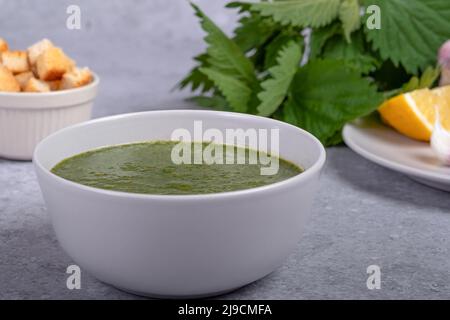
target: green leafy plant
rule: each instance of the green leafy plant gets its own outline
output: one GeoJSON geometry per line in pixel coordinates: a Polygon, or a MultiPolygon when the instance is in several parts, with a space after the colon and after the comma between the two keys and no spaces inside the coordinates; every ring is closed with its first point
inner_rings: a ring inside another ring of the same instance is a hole
{"type": "Polygon", "coordinates": [[[450,37],[450,2],[446,0],[275,0],[256,2],[231,2],[226,7],[238,10],[240,17],[232,38],[228,37],[196,5],[192,5],[205,33],[206,51],[194,58],[197,64],[179,84],[180,89],[188,87],[199,94],[190,99],[202,107],[269,116],[294,124],[311,132],[327,146],[342,143],[341,131],[346,122],[371,113],[386,99],[399,93],[432,86],[439,76],[439,68],[435,68],[437,51],[441,44],[450,37]],[[380,9],[380,29],[367,29],[366,20],[370,18],[370,13],[361,14],[374,4],[380,9]]]}

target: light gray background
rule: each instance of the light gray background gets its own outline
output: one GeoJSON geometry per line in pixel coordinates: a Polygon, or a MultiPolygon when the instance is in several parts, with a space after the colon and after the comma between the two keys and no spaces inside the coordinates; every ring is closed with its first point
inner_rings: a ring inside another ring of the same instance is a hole
{"type": "MultiPolygon", "coordinates": [[[[366,161],[345,147],[328,149],[328,161],[322,181],[322,187],[304,238],[284,265],[266,278],[223,297],[233,299],[395,299],[402,298],[425,299],[450,299],[450,258],[449,254],[450,208],[450,194],[425,187],[403,176],[366,161]],[[366,286],[366,267],[372,264],[378,264],[382,270],[382,290],[369,291],[366,286]]],[[[193,107],[183,100],[190,92],[170,91],[176,83],[192,66],[191,57],[203,49],[202,33],[189,5],[185,0],[110,0],[106,1],[0,0],[0,37],[6,38],[14,48],[24,48],[45,36],[64,48],[81,65],[87,65],[101,76],[101,92],[95,104],[95,117],[121,113],[166,108],[193,107]],[[68,4],[80,4],[82,11],[82,31],[70,31],[65,28],[68,4]]],[[[66,267],[74,262],[59,247],[50,224],[31,163],[0,160],[0,299],[60,298],[64,299],[93,298],[131,299],[138,298],[99,282],[86,273],[82,273],[82,290],[66,290],[66,267]]],[[[222,27],[230,33],[237,17],[232,11],[223,9],[224,0],[203,0],[197,2],[222,27]]]]}

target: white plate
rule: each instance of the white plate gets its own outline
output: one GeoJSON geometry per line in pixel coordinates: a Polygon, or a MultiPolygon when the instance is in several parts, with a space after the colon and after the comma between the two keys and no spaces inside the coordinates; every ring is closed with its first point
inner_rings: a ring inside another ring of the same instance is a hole
{"type": "Polygon", "coordinates": [[[343,132],[343,138],[348,147],[365,158],[387,168],[403,173],[409,176],[413,179],[429,186],[447,191],[450,191],[450,168],[443,165],[438,161],[428,143],[415,141],[399,134],[393,130],[379,122],[374,116],[360,119],[345,126],[343,132]]]}

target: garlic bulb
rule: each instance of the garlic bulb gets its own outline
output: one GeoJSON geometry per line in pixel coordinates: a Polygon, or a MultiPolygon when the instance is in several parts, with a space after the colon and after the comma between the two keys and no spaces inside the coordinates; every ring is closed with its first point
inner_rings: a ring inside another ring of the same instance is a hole
{"type": "Polygon", "coordinates": [[[438,61],[441,67],[441,75],[440,86],[443,86],[450,85],[450,39],[443,44],[439,51],[438,61]]]}
{"type": "Polygon", "coordinates": [[[442,161],[444,165],[450,166],[450,132],[446,130],[446,129],[442,127],[440,119],[439,108],[437,108],[436,113],[436,122],[431,139],[431,146],[438,158],[442,161]]]}

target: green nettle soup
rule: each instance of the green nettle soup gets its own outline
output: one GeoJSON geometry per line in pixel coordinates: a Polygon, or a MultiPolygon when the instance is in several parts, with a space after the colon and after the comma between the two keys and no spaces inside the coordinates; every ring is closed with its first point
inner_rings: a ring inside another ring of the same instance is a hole
{"type": "MultiPolygon", "coordinates": [[[[61,177],[84,185],[102,189],[145,194],[174,195],[203,194],[242,190],[266,185],[281,181],[301,173],[302,169],[291,163],[280,158],[276,158],[279,164],[277,173],[272,175],[261,175],[261,167],[260,160],[255,164],[240,164],[236,161],[232,164],[205,164],[175,164],[171,157],[173,148],[180,142],[170,141],[155,141],[111,146],[89,151],[64,160],[55,166],[51,171],[61,177]]],[[[223,145],[214,145],[223,147],[223,158],[231,157],[235,160],[244,154],[247,159],[251,156],[262,156],[263,154],[253,150],[235,147],[227,148],[223,145]]],[[[192,151],[192,160],[198,150],[204,150],[211,143],[185,143],[192,151]]]]}

